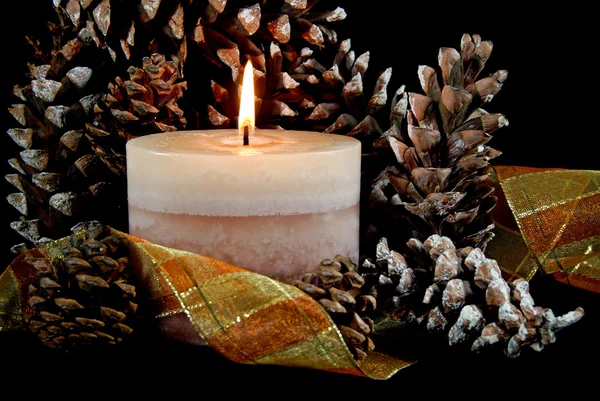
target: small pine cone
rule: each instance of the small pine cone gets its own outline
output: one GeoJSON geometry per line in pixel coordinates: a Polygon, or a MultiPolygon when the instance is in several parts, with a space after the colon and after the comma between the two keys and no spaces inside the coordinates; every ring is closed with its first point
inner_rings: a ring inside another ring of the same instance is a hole
{"type": "Polygon", "coordinates": [[[133,332],[133,317],[137,309],[135,286],[129,283],[130,273],[127,244],[125,238],[114,236],[107,227],[97,222],[80,223],[72,229],[73,233],[62,250],[63,257],[54,261],[41,260],[34,266],[38,269],[36,279],[29,287],[29,303],[32,313],[26,317],[30,330],[36,333],[45,345],[53,348],[68,349],[83,345],[114,345],[122,341],[133,332]]]}
{"type": "Polygon", "coordinates": [[[114,81],[108,85],[107,92],[93,107],[93,123],[86,124],[85,132],[92,149],[104,164],[115,174],[122,176],[125,172],[125,159],[123,145],[129,140],[142,135],[173,131],[185,128],[187,123],[183,110],[177,105],[187,87],[187,82],[182,80],[176,61],[166,59],[164,55],[156,53],[144,58],[141,67],[130,66],[127,71],[130,79],[125,80],[117,76],[114,81]]]}
{"type": "Polygon", "coordinates": [[[183,111],[178,107],[177,103],[187,88],[187,83],[181,80],[177,63],[171,60],[167,60],[164,55],[155,53],[150,57],[144,57],[141,68],[132,66],[128,68],[129,80],[124,80],[117,76],[114,84],[109,84],[109,93],[104,100],[105,106],[109,109],[112,116],[121,124],[136,130],[129,134],[133,137],[146,133],[173,131],[185,127],[187,122],[183,115],[183,111]]]}
{"type": "Polygon", "coordinates": [[[358,266],[350,258],[339,255],[332,259],[326,259],[321,262],[316,272],[305,274],[300,280],[296,280],[293,284],[319,302],[336,324],[345,342],[357,361],[365,358],[368,351],[372,351],[375,346],[370,336],[374,329],[374,322],[370,317],[375,311],[377,307],[377,300],[371,295],[363,293],[363,288],[365,281],[362,275],[358,273],[358,266]]]}

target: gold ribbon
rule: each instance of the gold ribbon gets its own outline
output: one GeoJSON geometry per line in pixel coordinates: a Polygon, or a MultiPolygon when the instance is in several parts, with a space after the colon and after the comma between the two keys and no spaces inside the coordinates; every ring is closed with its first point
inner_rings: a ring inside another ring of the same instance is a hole
{"type": "Polygon", "coordinates": [[[490,175],[498,190],[499,203],[491,214],[496,226],[495,237],[486,250],[488,257],[496,259],[504,271],[511,276],[524,278],[528,280],[541,268],[543,272],[554,275],[557,280],[589,291],[600,292],[600,171],[553,169],[546,169],[512,166],[499,166],[490,171],[490,175]]]}
{"type": "MultiPolygon", "coordinates": [[[[196,254],[165,247],[113,230],[113,234],[124,236],[130,240],[130,262],[137,278],[144,285],[137,291],[151,300],[157,313],[157,321],[164,335],[191,343],[206,344],[232,361],[248,364],[266,364],[310,368],[385,380],[412,362],[373,351],[359,363],[352,356],[335,324],[318,303],[296,287],[196,254]]],[[[19,256],[0,277],[0,310],[7,311],[7,315],[0,315],[0,331],[22,329],[26,326],[23,317],[28,311],[26,288],[35,275],[35,264],[41,258],[52,259],[60,255],[59,251],[64,244],[63,239],[48,244],[19,256]]]]}

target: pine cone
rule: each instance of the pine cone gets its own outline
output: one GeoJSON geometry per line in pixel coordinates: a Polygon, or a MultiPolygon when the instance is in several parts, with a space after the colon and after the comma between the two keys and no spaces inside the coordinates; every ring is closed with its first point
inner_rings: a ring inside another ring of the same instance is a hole
{"type": "Polygon", "coordinates": [[[243,64],[240,59],[249,58],[252,62],[255,74],[255,94],[258,99],[256,126],[322,131],[331,126],[338,130],[348,132],[366,116],[366,109],[359,106],[362,96],[362,74],[367,70],[369,55],[366,51],[358,60],[350,49],[350,39],[341,43],[336,54],[337,34],[330,26],[345,19],[347,13],[340,7],[331,10],[319,6],[319,1],[304,2],[292,1],[279,2],[267,1],[237,10],[233,6],[224,10],[222,18],[226,21],[233,21],[228,29],[218,31],[219,22],[203,21],[196,27],[193,38],[200,46],[209,60],[216,66],[229,72],[227,76],[217,73],[210,75],[215,77],[211,83],[213,101],[208,107],[208,122],[216,128],[236,127],[237,121],[237,111],[231,104],[237,104],[243,73],[243,64]],[[315,58],[316,54],[334,57],[333,65],[329,68],[315,58]],[[345,101],[345,83],[355,91],[345,101]],[[340,117],[338,124],[333,124],[340,117]]]}
{"type": "Polygon", "coordinates": [[[402,254],[390,249],[386,239],[382,238],[376,248],[376,256],[374,261],[370,259],[365,259],[359,268],[359,272],[366,282],[362,289],[363,293],[368,294],[376,298],[379,307],[379,311],[394,315],[399,318],[404,312],[409,300],[417,290],[419,276],[423,274],[422,269],[415,269],[409,268],[406,258],[402,254]]]}
{"type": "Polygon", "coordinates": [[[29,327],[48,347],[66,349],[84,345],[114,345],[122,341],[133,332],[134,323],[133,319],[137,308],[135,286],[130,283],[130,272],[126,239],[113,236],[106,226],[95,222],[81,224],[73,228],[73,232],[62,251],[64,257],[55,261],[40,261],[35,264],[37,275],[34,283],[29,286],[29,304],[32,308],[32,314],[26,317],[29,327]]]}
{"type": "MultiPolygon", "coordinates": [[[[94,110],[115,73],[106,61],[107,52],[98,50],[90,33],[94,23],[91,15],[86,28],[74,31],[59,1],[54,1],[60,23],[49,23],[53,49],[46,49],[36,40],[28,38],[34,50],[34,62],[29,64],[31,82],[23,87],[15,86],[14,93],[20,102],[8,109],[21,127],[8,130],[19,149],[9,162],[16,172],[5,177],[20,191],[9,195],[9,202],[23,216],[10,224],[27,242],[13,246],[13,252],[23,252],[30,246],[37,246],[52,239],[67,235],[69,227],[80,221],[96,218],[118,227],[125,226],[121,221],[126,220],[125,182],[114,173],[122,168],[125,144],[113,137],[101,138],[101,133],[86,131],[86,124],[93,122],[94,110]]],[[[73,19],[84,20],[87,14],[79,12],[79,1],[68,1],[65,6],[73,19]]],[[[95,36],[99,47],[102,42],[95,36]]],[[[99,19],[102,13],[96,13],[99,19]]]]}
{"type": "MultiPolygon", "coordinates": [[[[182,96],[187,87],[186,82],[179,82],[180,76],[178,68],[174,61],[167,61],[163,55],[156,53],[149,57],[144,57],[142,61],[142,68],[132,67],[128,68],[129,80],[124,81],[118,76],[113,84],[109,84],[109,92],[106,96],[103,103],[114,117],[122,124],[128,124],[135,123],[125,140],[148,133],[173,131],[186,126],[186,120],[183,115],[183,111],[178,107],[177,102],[182,96]]],[[[107,117],[103,116],[97,123],[106,123],[107,117]]]]}
{"type": "Polygon", "coordinates": [[[164,56],[156,53],[149,57],[144,57],[142,69],[132,66],[128,68],[129,80],[125,81],[119,77],[109,84],[107,92],[95,107],[94,122],[86,125],[86,135],[96,155],[116,174],[122,177],[126,174],[125,143],[130,139],[149,134],[172,131],[184,128],[187,124],[183,110],[179,108],[177,102],[182,96],[187,86],[185,81],[179,83],[179,72],[175,61],[166,61],[164,56]]]}
{"type": "Polygon", "coordinates": [[[395,276],[410,277],[410,280],[394,280],[394,294],[383,296],[381,289],[391,284],[390,274],[379,272],[377,282],[378,304],[386,306],[385,313],[417,325],[433,335],[445,335],[450,346],[468,344],[472,351],[479,352],[488,348],[503,347],[505,355],[511,358],[518,357],[523,347],[528,346],[539,352],[547,345],[555,342],[557,331],[578,321],[584,316],[584,310],[580,308],[556,318],[551,309],[536,306],[529,292],[529,283],[521,278],[507,284],[496,261],[485,257],[482,249],[469,247],[457,249],[454,243],[447,237],[432,235],[423,243],[417,239],[411,239],[407,245],[411,253],[400,259],[398,253],[389,250],[386,239],[382,238],[377,250],[377,262],[365,259],[363,266],[381,265],[382,258],[391,266],[395,276]]]}
{"type": "MultiPolygon", "coordinates": [[[[391,69],[386,70],[378,77],[373,96],[367,97],[363,88],[363,76],[367,72],[370,56],[368,50],[357,57],[351,47],[351,39],[346,39],[338,45],[336,52],[322,52],[318,54],[331,54],[332,61],[330,65],[316,59],[314,51],[308,46],[298,50],[291,45],[273,42],[264,48],[269,50],[264,52],[260,51],[260,61],[257,66],[256,92],[259,98],[257,122],[258,126],[302,129],[327,133],[346,134],[361,140],[366,150],[370,149],[373,141],[383,133],[375,117],[388,104],[387,87],[391,77],[391,69]]],[[[220,128],[234,125],[237,114],[231,107],[231,99],[240,91],[241,79],[225,85],[214,81],[212,85],[215,107],[209,106],[209,119],[214,126],[220,128]]]]}
{"type": "Polygon", "coordinates": [[[388,130],[373,144],[383,158],[390,161],[373,182],[370,203],[373,216],[372,238],[386,237],[394,247],[404,245],[409,238],[417,238],[423,241],[431,234],[447,236],[460,247],[472,246],[483,249],[493,237],[493,225],[488,214],[498,201],[487,178],[486,171],[490,161],[501,153],[485,145],[491,138],[490,134],[509,123],[502,114],[490,114],[479,107],[485,102],[489,102],[500,90],[507,77],[507,71],[501,70],[483,79],[477,79],[492,51],[492,43],[477,36],[464,34],[461,43],[461,51],[450,48],[440,48],[438,58],[441,75],[429,66],[419,66],[419,78],[425,94],[409,93],[405,95],[409,106],[406,112],[407,126],[388,130]]]}
{"type": "Polygon", "coordinates": [[[31,84],[24,87],[15,87],[14,93],[23,103],[15,104],[9,110],[23,128],[8,129],[8,133],[21,150],[8,161],[16,172],[5,176],[19,191],[8,196],[8,202],[25,217],[10,224],[12,228],[35,246],[42,244],[57,233],[62,233],[79,220],[79,211],[83,208],[99,211],[104,209],[95,207],[112,195],[106,179],[114,175],[94,154],[83,130],[79,129],[96,100],[92,67],[62,64],[56,60],[66,57],[73,60],[78,55],[92,64],[97,60],[80,47],[72,48],[67,44],[62,50],[54,53],[50,64],[38,66],[30,65],[31,84]]]}
{"type": "Polygon", "coordinates": [[[373,320],[369,317],[376,309],[376,301],[373,296],[360,293],[365,280],[358,272],[357,265],[347,257],[338,255],[333,260],[329,259],[323,260],[315,273],[308,273],[292,284],[297,287],[318,301],[336,324],[343,338],[356,359],[360,360],[367,356],[366,352],[373,350],[375,346],[370,336],[374,329],[373,320]]]}

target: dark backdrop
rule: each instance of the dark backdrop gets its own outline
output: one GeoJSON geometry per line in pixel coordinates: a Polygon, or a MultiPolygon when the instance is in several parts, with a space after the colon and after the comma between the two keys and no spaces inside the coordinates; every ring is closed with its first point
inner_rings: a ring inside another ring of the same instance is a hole
{"type": "MultiPolygon", "coordinates": [[[[392,91],[404,83],[409,91],[421,92],[416,72],[419,64],[436,65],[438,47],[458,47],[463,33],[476,33],[494,42],[494,50],[484,75],[505,68],[509,73],[505,87],[489,106],[488,111],[505,113],[511,125],[499,131],[490,144],[504,153],[495,163],[599,170],[597,113],[598,63],[595,59],[598,48],[598,1],[572,1],[567,4],[546,2],[524,7],[525,3],[488,2],[462,3],[371,0],[350,2],[338,1],[348,11],[348,18],[338,29],[340,40],[350,36],[355,52],[371,51],[371,72],[393,67],[392,91]]],[[[470,396],[498,395],[512,397],[526,392],[532,395],[550,394],[562,389],[575,395],[596,389],[594,370],[600,361],[597,330],[600,304],[598,295],[558,284],[549,277],[536,277],[532,282],[532,293],[538,304],[563,312],[582,305],[588,313],[580,323],[559,333],[557,342],[539,354],[528,353],[514,362],[499,358],[458,353],[432,345],[418,364],[383,382],[312,371],[273,367],[235,365],[207,350],[156,341],[141,342],[129,349],[100,354],[64,354],[48,352],[29,338],[0,333],[0,382],[15,384],[12,379],[27,383],[46,378],[55,385],[51,392],[60,393],[68,389],[76,393],[92,387],[108,393],[119,383],[127,383],[122,391],[135,394],[146,390],[148,394],[174,384],[173,396],[192,390],[201,396],[203,389],[215,388],[226,394],[236,391],[266,395],[277,394],[274,388],[307,396],[349,393],[364,390],[373,397],[444,397],[445,392],[470,396]],[[226,379],[237,384],[223,389],[217,384],[226,379]],[[183,373],[182,366],[195,366],[191,373],[183,373]]],[[[14,84],[25,82],[27,56],[25,34],[44,34],[46,17],[37,7],[45,0],[21,0],[17,2],[0,1],[3,79],[1,97],[3,111],[12,102],[11,89],[14,84]]],[[[16,215],[6,202],[2,207],[2,238],[14,236],[8,225],[16,215]]],[[[8,112],[2,112],[2,132],[15,125],[8,112]]],[[[3,268],[12,258],[5,247],[2,253],[3,268]]],[[[10,138],[5,134],[2,140],[3,153],[10,148],[10,138]]],[[[6,181],[2,187],[4,196],[13,190],[6,181]]],[[[36,386],[18,391],[50,391],[36,386]]],[[[4,161],[3,176],[10,168],[4,161]]]]}

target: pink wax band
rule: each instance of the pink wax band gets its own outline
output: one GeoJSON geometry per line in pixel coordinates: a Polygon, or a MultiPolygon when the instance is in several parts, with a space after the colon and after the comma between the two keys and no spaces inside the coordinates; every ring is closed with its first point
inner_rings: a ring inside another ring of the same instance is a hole
{"type": "Polygon", "coordinates": [[[313,271],[321,260],[340,254],[358,258],[360,175],[360,142],[349,137],[311,132],[274,130],[256,130],[246,147],[235,130],[209,130],[176,132],[146,136],[129,141],[127,145],[127,166],[130,233],[159,244],[202,254],[288,282],[306,272],[313,271]]]}

